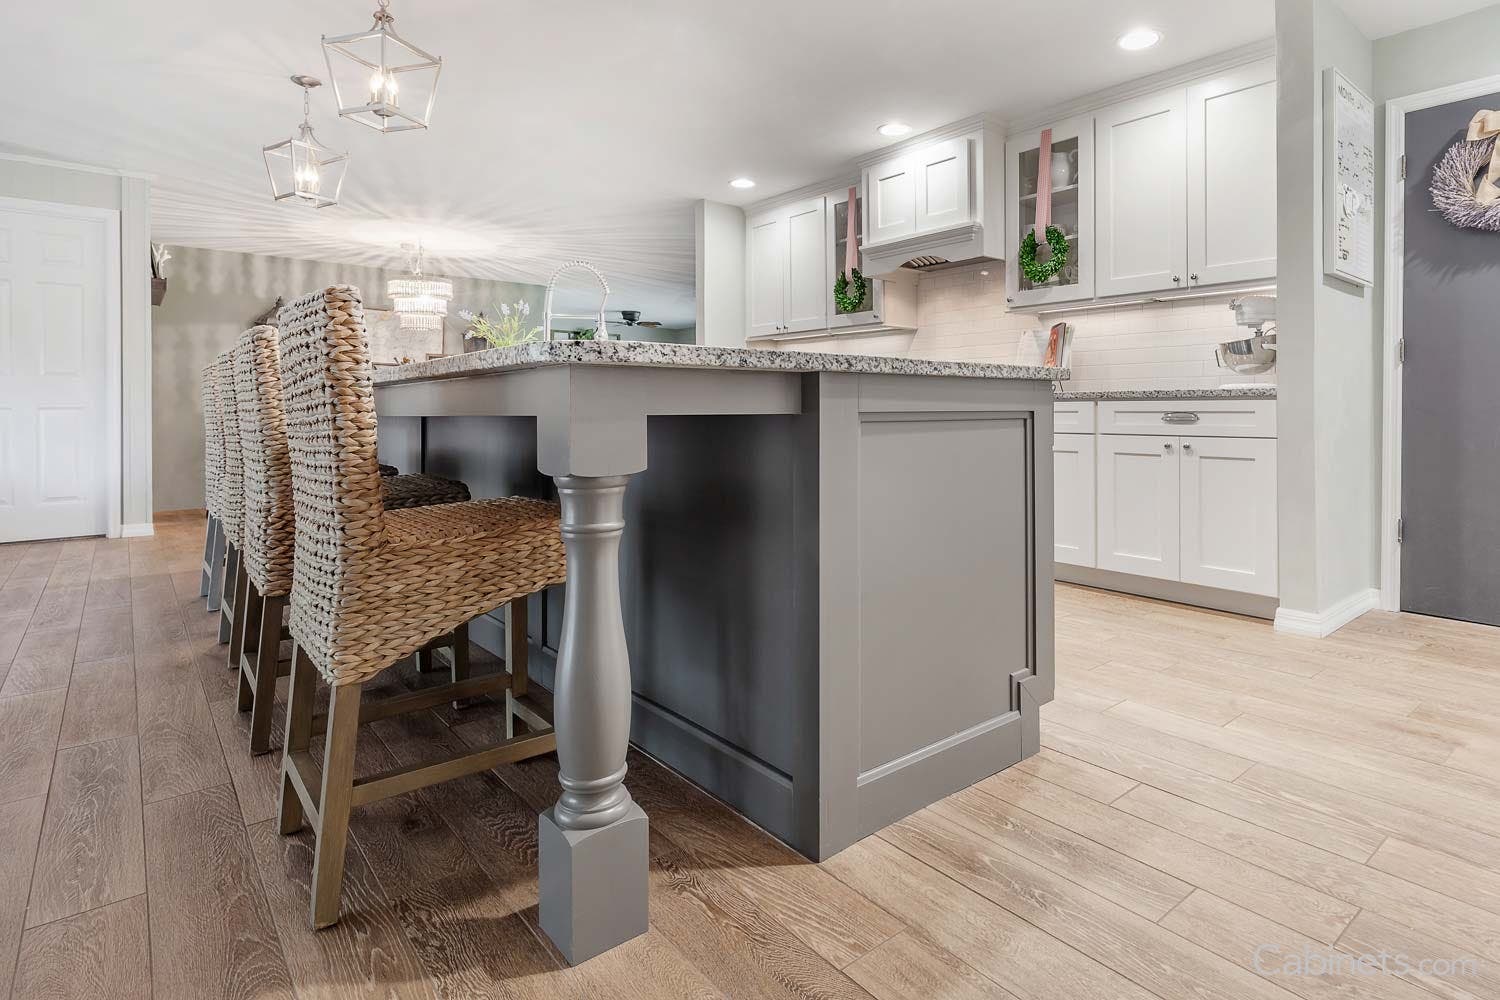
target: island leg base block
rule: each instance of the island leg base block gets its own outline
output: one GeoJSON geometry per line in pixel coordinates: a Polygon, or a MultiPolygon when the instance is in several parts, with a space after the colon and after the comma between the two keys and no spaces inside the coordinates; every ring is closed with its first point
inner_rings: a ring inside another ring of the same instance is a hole
{"type": "Polygon", "coordinates": [[[567,830],[557,826],[552,808],[539,816],[539,840],[540,926],[571,965],[580,963],[648,931],[648,820],[638,804],[632,803],[624,818],[606,827],[592,830],[567,830]]]}

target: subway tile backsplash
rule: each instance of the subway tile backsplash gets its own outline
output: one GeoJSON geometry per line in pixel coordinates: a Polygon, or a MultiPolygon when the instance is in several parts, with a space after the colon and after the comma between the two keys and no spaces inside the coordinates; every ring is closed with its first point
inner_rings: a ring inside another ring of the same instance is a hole
{"type": "Polygon", "coordinates": [[[1247,330],[1234,324],[1228,295],[1050,314],[1044,317],[1008,310],[1005,300],[1004,264],[995,262],[921,274],[918,279],[918,329],[913,333],[831,337],[785,344],[796,349],[842,353],[894,355],[940,360],[1012,362],[1022,332],[1065,321],[1074,326],[1071,390],[1088,391],[1163,388],[1210,388],[1233,383],[1275,383],[1275,371],[1255,376],[1237,375],[1214,364],[1214,348],[1221,342],[1249,335],[1247,330]]]}

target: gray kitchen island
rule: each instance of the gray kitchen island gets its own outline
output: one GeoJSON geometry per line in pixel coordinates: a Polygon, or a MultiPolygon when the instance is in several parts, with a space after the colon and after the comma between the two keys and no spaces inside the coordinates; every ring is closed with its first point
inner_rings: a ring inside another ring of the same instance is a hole
{"type": "MultiPolygon", "coordinates": [[[[1053,693],[1052,502],[1052,380],[1068,376],[1062,369],[623,342],[557,342],[483,351],[376,371],[381,461],[466,481],[475,495],[558,496],[569,559],[567,587],[532,600],[528,622],[535,676],[554,693],[561,799],[540,820],[540,920],[568,960],[578,962],[647,930],[647,819],[623,785],[627,742],[670,765],[812,859],[827,858],[870,832],[1037,752],[1039,708],[1053,693]]],[[[472,627],[477,642],[504,650],[501,619],[482,619],[472,627]]]]}

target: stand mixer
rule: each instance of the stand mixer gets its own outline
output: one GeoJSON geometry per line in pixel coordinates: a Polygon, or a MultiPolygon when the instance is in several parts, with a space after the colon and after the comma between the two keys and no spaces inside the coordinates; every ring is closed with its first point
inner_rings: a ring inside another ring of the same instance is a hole
{"type": "Polygon", "coordinates": [[[1262,374],[1272,369],[1276,361],[1276,347],[1275,296],[1244,296],[1231,300],[1230,307],[1234,311],[1236,324],[1252,329],[1255,334],[1248,338],[1221,343],[1216,349],[1215,356],[1218,366],[1242,375],[1262,374]]]}

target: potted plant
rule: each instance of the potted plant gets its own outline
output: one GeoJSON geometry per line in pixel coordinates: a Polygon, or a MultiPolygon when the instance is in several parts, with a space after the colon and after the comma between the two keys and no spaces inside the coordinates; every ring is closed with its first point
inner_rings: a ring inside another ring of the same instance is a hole
{"type": "Polygon", "coordinates": [[[511,304],[502,303],[499,307],[500,318],[494,322],[482,312],[474,313],[468,310],[461,310],[459,316],[470,324],[464,335],[465,339],[482,340],[491,347],[500,348],[516,346],[537,340],[542,328],[538,326],[527,328],[526,323],[530,313],[530,304],[523,299],[511,304]]]}

